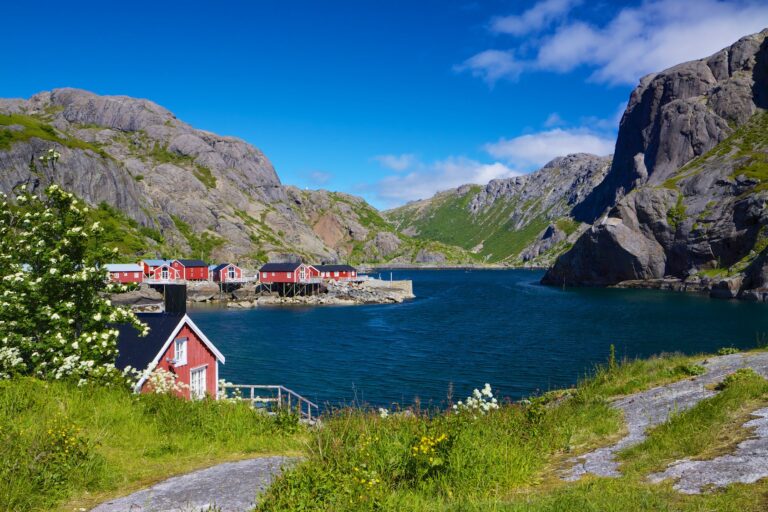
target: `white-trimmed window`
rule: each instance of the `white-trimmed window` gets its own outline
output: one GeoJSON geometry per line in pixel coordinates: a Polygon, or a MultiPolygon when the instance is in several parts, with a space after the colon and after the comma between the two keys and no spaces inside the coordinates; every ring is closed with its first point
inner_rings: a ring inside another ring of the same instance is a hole
{"type": "Polygon", "coordinates": [[[268,273],[264,272],[263,271],[262,276],[263,278],[267,278],[268,277],[268,273]]]}
{"type": "Polygon", "coordinates": [[[290,278],[288,279],[292,278],[292,274],[293,273],[290,272],[286,273],[287,278],[290,278]]]}
{"type": "Polygon", "coordinates": [[[190,373],[190,397],[193,399],[201,399],[205,398],[207,389],[206,388],[206,373],[207,367],[203,366],[198,368],[192,369],[190,373]]]}
{"type": "Polygon", "coordinates": [[[235,268],[233,267],[229,267],[228,270],[228,275],[229,279],[235,279],[235,268]]]}
{"type": "Polygon", "coordinates": [[[174,341],[174,352],[175,366],[181,366],[187,364],[187,345],[188,339],[185,337],[179,338],[174,341]]]}
{"type": "Polygon", "coordinates": [[[337,271],[335,271],[334,274],[335,277],[339,277],[339,272],[337,271]]]}
{"type": "Polygon", "coordinates": [[[139,277],[139,273],[138,272],[134,272],[133,275],[134,278],[138,278],[139,277]]]}

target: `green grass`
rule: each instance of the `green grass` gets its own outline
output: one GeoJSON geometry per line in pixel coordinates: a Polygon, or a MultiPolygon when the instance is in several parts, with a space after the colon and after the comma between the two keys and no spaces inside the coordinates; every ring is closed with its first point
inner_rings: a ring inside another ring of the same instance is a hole
{"type": "Polygon", "coordinates": [[[121,257],[131,261],[146,254],[150,248],[147,238],[154,239],[157,243],[162,244],[164,240],[160,232],[154,229],[141,226],[122,212],[104,202],[90,210],[90,217],[92,221],[98,221],[103,229],[100,239],[93,242],[111,247],[117,248],[121,257]]]}
{"type": "Polygon", "coordinates": [[[90,150],[104,158],[112,158],[95,144],[89,143],[73,137],[60,136],[54,128],[42,120],[35,117],[19,114],[0,114],[0,150],[9,150],[14,143],[27,141],[32,138],[55,142],[72,149],[90,150]],[[22,128],[20,129],[9,129],[12,124],[22,128]]]}
{"type": "Polygon", "coordinates": [[[667,211],[667,222],[673,229],[677,230],[678,228],[686,218],[686,208],[683,202],[683,193],[678,193],[675,205],[667,211]]]}
{"type": "MultiPolygon", "coordinates": [[[[479,186],[473,186],[461,196],[451,193],[436,196],[424,210],[417,211],[415,206],[409,205],[388,212],[388,216],[401,229],[412,226],[417,229],[419,239],[432,240],[470,250],[482,244],[482,248],[477,252],[480,258],[489,262],[511,261],[543,231],[550,223],[544,212],[539,212],[538,201],[530,200],[521,206],[520,211],[529,212],[530,217],[520,229],[516,228],[510,218],[518,206],[517,201],[497,202],[488,209],[475,214],[470,213],[467,208],[473,197],[483,189],[479,186]]],[[[572,232],[577,228],[577,224],[561,218],[563,230],[572,232]]]]}
{"type": "Polygon", "coordinates": [[[179,216],[171,215],[172,220],[179,231],[186,239],[190,247],[191,256],[197,258],[206,259],[210,258],[212,251],[217,248],[225,244],[225,240],[219,236],[208,232],[196,233],[188,223],[184,222],[179,216]]]}
{"type": "Polygon", "coordinates": [[[0,382],[0,510],[18,512],[89,508],[100,501],[150,484],[172,475],[224,461],[262,454],[297,453],[306,434],[298,427],[278,422],[245,406],[213,401],[189,402],[165,396],[151,395],[134,396],[121,388],[94,386],[79,388],[70,384],[58,382],[46,383],[31,379],[16,379],[0,382]]]}
{"type": "Polygon", "coordinates": [[[722,441],[718,434],[733,429],[734,421],[751,408],[755,408],[767,389],[765,380],[750,376],[736,379],[719,395],[651,432],[649,440],[626,455],[628,475],[616,480],[587,478],[582,482],[567,484],[556,476],[571,457],[617,440],[623,435],[623,418],[609,404],[613,398],[701,374],[700,357],[667,354],[647,359],[616,361],[613,356],[572,389],[549,392],[526,403],[508,403],[485,416],[474,417],[435,410],[380,418],[376,413],[350,409],[338,411],[325,419],[324,428],[312,434],[313,439],[308,443],[307,461],[278,480],[265,497],[259,511],[348,511],[367,510],[408,511],[525,510],[721,510],[710,506],[726,504],[723,510],[759,510],[751,491],[725,491],[714,496],[684,497],[665,485],[650,485],[644,480],[647,471],[675,457],[698,454],[722,441]],[[442,435],[448,436],[429,463],[414,457],[412,450],[424,436],[434,439],[442,435]]]}
{"type": "Polygon", "coordinates": [[[748,412],[757,408],[768,400],[768,382],[751,369],[740,370],[726,379],[722,391],[713,397],[703,400],[689,410],[675,414],[666,422],[651,430],[648,437],[644,442],[623,451],[619,457],[623,461],[622,470],[628,473],[644,474],[662,469],[674,461],[687,457],[705,458],[743,422],[748,412]]]}

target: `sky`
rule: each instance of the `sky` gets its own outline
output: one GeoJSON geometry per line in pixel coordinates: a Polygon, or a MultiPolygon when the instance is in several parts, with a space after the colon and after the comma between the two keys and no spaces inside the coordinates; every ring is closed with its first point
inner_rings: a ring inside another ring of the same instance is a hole
{"type": "Polygon", "coordinates": [[[643,0],[622,2],[594,0],[427,0],[307,1],[275,0],[84,2],[41,2],[11,2],[2,9],[4,61],[0,75],[0,97],[24,97],[57,87],[79,87],[100,94],[118,94],[151,99],[194,127],[243,139],[261,149],[272,162],[283,183],[309,189],[323,188],[361,195],[378,208],[392,207],[466,183],[481,183],[531,172],[557,156],[577,152],[612,154],[620,117],[633,88],[642,76],[690,59],[705,57],[747,35],[768,27],[768,2],[745,0],[643,0]]]}

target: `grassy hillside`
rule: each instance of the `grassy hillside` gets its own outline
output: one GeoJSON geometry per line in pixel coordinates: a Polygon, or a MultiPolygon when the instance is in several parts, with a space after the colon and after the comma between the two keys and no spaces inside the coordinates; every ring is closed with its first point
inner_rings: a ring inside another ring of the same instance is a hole
{"type": "Polygon", "coordinates": [[[701,373],[696,358],[669,355],[640,361],[611,362],[599,368],[593,378],[582,381],[575,389],[551,392],[522,404],[508,404],[485,415],[452,414],[381,415],[354,410],[342,411],[326,420],[323,429],[313,433],[314,440],[308,444],[308,460],[274,484],[258,511],[489,511],[722,511],[764,511],[768,482],[730,486],[725,490],[698,496],[681,495],[668,484],[649,484],[645,476],[682,457],[711,457],[728,451],[749,433],[740,428],[750,411],[768,404],[768,381],[750,371],[740,371],[723,381],[721,392],[651,430],[645,442],[618,453],[623,476],[619,478],[586,478],[570,484],[559,479],[558,472],[568,466],[567,459],[616,441],[624,435],[621,414],[609,406],[609,399],[701,373]]]}
{"type": "Polygon", "coordinates": [[[514,200],[499,199],[491,207],[474,214],[469,211],[468,206],[473,197],[483,188],[476,185],[468,188],[466,192],[460,194],[453,191],[439,194],[430,200],[411,204],[386,212],[386,216],[400,229],[414,231],[419,239],[436,241],[460,247],[476,254],[478,261],[493,262],[514,261],[516,256],[529,245],[535,241],[540,234],[551,222],[546,216],[545,212],[539,211],[535,200],[520,204],[514,200]],[[522,226],[518,225],[519,219],[513,219],[513,213],[523,211],[530,214],[522,226]]]}
{"type": "Polygon", "coordinates": [[[11,512],[64,510],[69,511],[92,506],[105,499],[147,486],[172,475],[224,461],[266,454],[298,452],[306,436],[293,417],[270,417],[260,414],[246,406],[214,401],[188,402],[166,396],[150,395],[135,396],[122,389],[91,386],[81,388],[61,382],[42,382],[31,379],[0,381],[0,511],[11,512]]]}

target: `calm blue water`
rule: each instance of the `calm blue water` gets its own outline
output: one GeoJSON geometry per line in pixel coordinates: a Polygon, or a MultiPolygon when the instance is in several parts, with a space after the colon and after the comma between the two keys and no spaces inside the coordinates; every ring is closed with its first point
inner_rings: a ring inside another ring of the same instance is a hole
{"type": "Polygon", "coordinates": [[[321,404],[357,401],[374,405],[409,404],[418,396],[423,403],[442,404],[452,382],[456,399],[465,397],[473,388],[488,382],[504,396],[517,399],[535,392],[572,385],[598,362],[605,362],[612,342],[620,356],[646,356],[664,351],[700,352],[713,351],[724,346],[753,347],[758,336],[768,333],[768,305],[717,300],[690,294],[641,290],[563,289],[540,286],[541,271],[394,271],[394,279],[413,279],[416,300],[399,305],[299,308],[258,308],[250,310],[194,309],[189,314],[227,357],[220,376],[235,383],[282,384],[321,404]]]}

